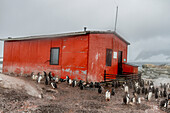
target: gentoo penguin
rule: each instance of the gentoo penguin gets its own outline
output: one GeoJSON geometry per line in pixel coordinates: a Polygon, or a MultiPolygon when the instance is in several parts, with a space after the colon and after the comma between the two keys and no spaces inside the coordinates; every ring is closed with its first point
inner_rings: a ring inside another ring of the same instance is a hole
{"type": "Polygon", "coordinates": [[[163,97],[167,97],[167,91],[165,89],[163,92],[163,97]]]}
{"type": "Polygon", "coordinates": [[[69,80],[69,84],[71,87],[72,83],[72,80],[70,78],[69,80]]]}
{"type": "Polygon", "coordinates": [[[137,99],[137,104],[141,104],[141,98],[139,96],[137,99]]]}
{"type": "Polygon", "coordinates": [[[57,77],[53,77],[53,79],[57,84],[59,81],[58,75],[57,77]]]}
{"type": "Polygon", "coordinates": [[[140,92],[140,88],[138,86],[136,90],[138,91],[136,91],[139,96],[140,92]]]}
{"type": "Polygon", "coordinates": [[[170,92],[168,95],[168,99],[170,102],[170,92]]]}
{"type": "Polygon", "coordinates": [[[142,88],[142,94],[146,93],[145,92],[145,88],[143,86],[142,88]]]}
{"type": "Polygon", "coordinates": [[[148,95],[147,96],[147,100],[150,101],[152,96],[152,91],[149,91],[148,95]]]}
{"type": "Polygon", "coordinates": [[[115,88],[118,88],[118,82],[116,80],[115,84],[115,88]]]}
{"type": "Polygon", "coordinates": [[[103,87],[99,86],[98,91],[99,94],[103,93],[102,92],[102,88],[103,87]]]}
{"type": "Polygon", "coordinates": [[[134,97],[132,97],[131,100],[132,103],[136,103],[136,98],[134,97]]]}
{"type": "Polygon", "coordinates": [[[68,84],[69,82],[69,76],[66,76],[66,80],[68,84]]]}
{"type": "Polygon", "coordinates": [[[93,82],[90,82],[90,83],[89,87],[92,88],[93,88],[93,82]]]}
{"type": "Polygon", "coordinates": [[[168,99],[164,99],[166,100],[162,100],[160,103],[160,107],[163,107],[167,109],[168,107],[168,99]]]}
{"type": "Polygon", "coordinates": [[[57,86],[56,82],[51,82],[51,85],[53,89],[57,88],[57,86]]]}
{"type": "Polygon", "coordinates": [[[34,72],[32,72],[31,75],[33,80],[37,80],[38,79],[38,75],[34,74],[34,72]]]}
{"type": "Polygon", "coordinates": [[[83,83],[83,81],[81,79],[78,83],[79,88],[83,83]]]}
{"type": "Polygon", "coordinates": [[[128,93],[129,92],[127,84],[126,86],[125,84],[124,89],[125,93],[128,93]]]}
{"type": "Polygon", "coordinates": [[[73,80],[72,85],[72,87],[76,87],[77,82],[75,81],[77,80],[73,80]]]}
{"type": "Polygon", "coordinates": [[[43,77],[42,76],[39,72],[38,74],[38,78],[37,82],[40,83],[43,77]]]}
{"type": "Polygon", "coordinates": [[[45,81],[45,85],[48,85],[49,77],[48,77],[46,72],[44,70],[45,81]]]}
{"type": "Polygon", "coordinates": [[[105,95],[106,101],[110,101],[110,92],[111,91],[107,90],[105,95]]]}
{"type": "Polygon", "coordinates": [[[115,94],[115,92],[113,88],[112,87],[111,94],[112,95],[114,96],[115,94]]]}
{"type": "Polygon", "coordinates": [[[113,80],[112,85],[113,88],[115,84],[113,80]]]}
{"type": "Polygon", "coordinates": [[[49,77],[49,81],[52,81],[52,72],[50,71],[48,75],[49,77]]]}
{"type": "Polygon", "coordinates": [[[163,96],[161,89],[158,93],[159,97],[163,97],[163,96]]]}
{"type": "Polygon", "coordinates": [[[100,84],[99,82],[95,82],[94,86],[96,87],[94,88],[99,88],[100,84]]]}
{"type": "Polygon", "coordinates": [[[158,91],[155,92],[155,98],[157,102],[158,96],[158,91]]]}
{"type": "Polygon", "coordinates": [[[123,103],[125,104],[129,104],[130,100],[129,94],[127,92],[123,98],[123,103]]]}
{"type": "Polygon", "coordinates": [[[148,94],[148,90],[149,89],[145,88],[145,95],[148,94]]]}
{"type": "Polygon", "coordinates": [[[83,90],[84,88],[83,84],[80,84],[80,89],[83,90]]]}

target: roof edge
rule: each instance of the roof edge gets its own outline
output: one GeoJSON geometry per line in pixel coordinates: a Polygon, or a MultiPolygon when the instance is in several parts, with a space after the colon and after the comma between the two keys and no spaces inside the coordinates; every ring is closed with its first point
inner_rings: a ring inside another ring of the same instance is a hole
{"type": "Polygon", "coordinates": [[[114,34],[120,39],[126,43],[128,45],[130,45],[130,43],[123,38],[121,37],[123,36],[121,36],[117,33],[113,31],[107,30],[109,31],[85,31],[77,32],[63,33],[59,34],[45,35],[31,36],[24,37],[12,38],[0,39],[0,41],[11,41],[26,40],[37,39],[52,38],[62,37],[71,36],[88,35],[86,34],[114,34]]]}

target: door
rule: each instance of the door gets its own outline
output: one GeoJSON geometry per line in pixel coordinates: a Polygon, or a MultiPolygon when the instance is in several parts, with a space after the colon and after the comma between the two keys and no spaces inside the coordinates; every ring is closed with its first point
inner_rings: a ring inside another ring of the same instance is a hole
{"type": "Polygon", "coordinates": [[[120,74],[121,76],[122,72],[122,51],[119,51],[118,56],[118,74],[120,74]]]}

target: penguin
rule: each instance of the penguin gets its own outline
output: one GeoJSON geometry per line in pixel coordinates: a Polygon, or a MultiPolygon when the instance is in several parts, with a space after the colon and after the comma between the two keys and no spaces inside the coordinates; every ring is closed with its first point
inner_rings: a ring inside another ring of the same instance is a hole
{"type": "Polygon", "coordinates": [[[93,88],[93,82],[90,82],[90,83],[89,87],[92,88],[93,88]]]}
{"type": "Polygon", "coordinates": [[[146,93],[145,92],[145,88],[143,86],[142,88],[142,94],[146,93]]]}
{"type": "Polygon", "coordinates": [[[49,79],[46,72],[44,70],[45,81],[45,85],[49,85],[48,84],[49,79]]]}
{"type": "Polygon", "coordinates": [[[145,95],[148,94],[148,91],[146,87],[145,90],[145,95]]]}
{"type": "Polygon", "coordinates": [[[35,80],[35,76],[33,71],[31,74],[32,79],[35,80]]]}
{"type": "Polygon", "coordinates": [[[156,87],[155,92],[159,92],[159,89],[157,88],[156,87]]]}
{"type": "Polygon", "coordinates": [[[38,78],[37,82],[40,83],[43,77],[42,76],[39,72],[38,74],[38,78]]]}
{"type": "Polygon", "coordinates": [[[115,84],[113,80],[112,85],[113,88],[115,84]]]}
{"type": "Polygon", "coordinates": [[[167,91],[165,89],[163,92],[163,97],[167,97],[167,91]]]}
{"type": "Polygon", "coordinates": [[[157,102],[158,96],[158,92],[156,90],[155,94],[155,98],[157,102]]]}
{"type": "Polygon", "coordinates": [[[76,87],[76,83],[77,84],[75,79],[74,81],[73,79],[72,86],[72,87],[76,87]]]}
{"type": "Polygon", "coordinates": [[[132,103],[136,103],[136,98],[134,97],[132,97],[131,100],[132,103]]]}
{"type": "Polygon", "coordinates": [[[58,80],[61,82],[65,82],[65,80],[61,78],[58,80]]]}
{"type": "Polygon", "coordinates": [[[152,89],[152,93],[155,93],[155,89],[153,85],[152,89]]]}
{"type": "Polygon", "coordinates": [[[162,90],[163,86],[162,83],[160,83],[160,87],[162,90]]]}
{"type": "Polygon", "coordinates": [[[141,104],[141,98],[139,96],[137,99],[137,104],[141,104]]]}
{"type": "Polygon", "coordinates": [[[99,88],[100,84],[101,83],[95,82],[94,86],[96,87],[94,88],[99,88]]]}
{"type": "Polygon", "coordinates": [[[159,96],[159,97],[163,97],[162,91],[161,90],[158,92],[159,96]]]}
{"type": "Polygon", "coordinates": [[[115,92],[113,88],[112,87],[111,94],[112,95],[114,96],[115,94],[115,92]]]}
{"type": "Polygon", "coordinates": [[[105,95],[106,101],[110,101],[110,92],[111,91],[107,90],[105,95]]]}
{"type": "Polygon", "coordinates": [[[72,83],[72,80],[70,78],[69,80],[69,84],[71,87],[72,83]]]}
{"type": "Polygon", "coordinates": [[[128,93],[129,92],[127,84],[126,86],[125,84],[124,89],[125,93],[128,93]]]}
{"type": "Polygon", "coordinates": [[[79,88],[83,83],[83,81],[81,79],[78,83],[79,88]]]}
{"type": "Polygon", "coordinates": [[[164,99],[166,100],[162,100],[160,103],[160,107],[163,107],[167,109],[168,107],[168,99],[164,99]]]}
{"type": "Polygon", "coordinates": [[[59,82],[59,78],[57,77],[53,77],[53,79],[57,84],[59,82]]]}
{"type": "Polygon", "coordinates": [[[123,98],[123,102],[125,105],[129,104],[130,100],[129,95],[127,92],[123,98]]]}
{"type": "Polygon", "coordinates": [[[49,81],[52,81],[52,72],[50,71],[48,75],[49,77],[49,81]]]}
{"type": "Polygon", "coordinates": [[[83,90],[84,88],[83,84],[80,84],[80,89],[83,90]]]}
{"type": "Polygon", "coordinates": [[[51,85],[54,90],[55,88],[56,90],[57,86],[56,82],[51,82],[51,85]]]}
{"type": "Polygon", "coordinates": [[[150,101],[152,96],[152,91],[149,91],[148,95],[147,96],[147,100],[150,101]]]}
{"type": "Polygon", "coordinates": [[[170,92],[168,95],[168,99],[170,102],[170,92]]]}
{"type": "Polygon", "coordinates": [[[118,88],[118,82],[116,80],[115,84],[115,88],[118,88]]]}
{"type": "Polygon", "coordinates": [[[102,92],[102,88],[103,87],[99,86],[98,91],[99,94],[103,93],[102,92]]]}
{"type": "Polygon", "coordinates": [[[137,92],[138,96],[140,93],[140,89],[141,88],[137,87],[137,92]]]}
{"type": "Polygon", "coordinates": [[[69,82],[69,76],[66,76],[66,80],[68,84],[69,82]]]}

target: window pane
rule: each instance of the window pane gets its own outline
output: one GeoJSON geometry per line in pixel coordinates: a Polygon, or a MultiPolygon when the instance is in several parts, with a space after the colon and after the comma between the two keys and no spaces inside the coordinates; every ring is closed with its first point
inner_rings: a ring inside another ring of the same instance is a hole
{"type": "Polygon", "coordinates": [[[58,65],[59,63],[59,48],[52,48],[51,51],[51,57],[50,62],[51,60],[50,64],[54,65],[58,65]]]}
{"type": "Polygon", "coordinates": [[[112,49],[106,49],[106,66],[111,66],[112,60],[112,49]]]}

